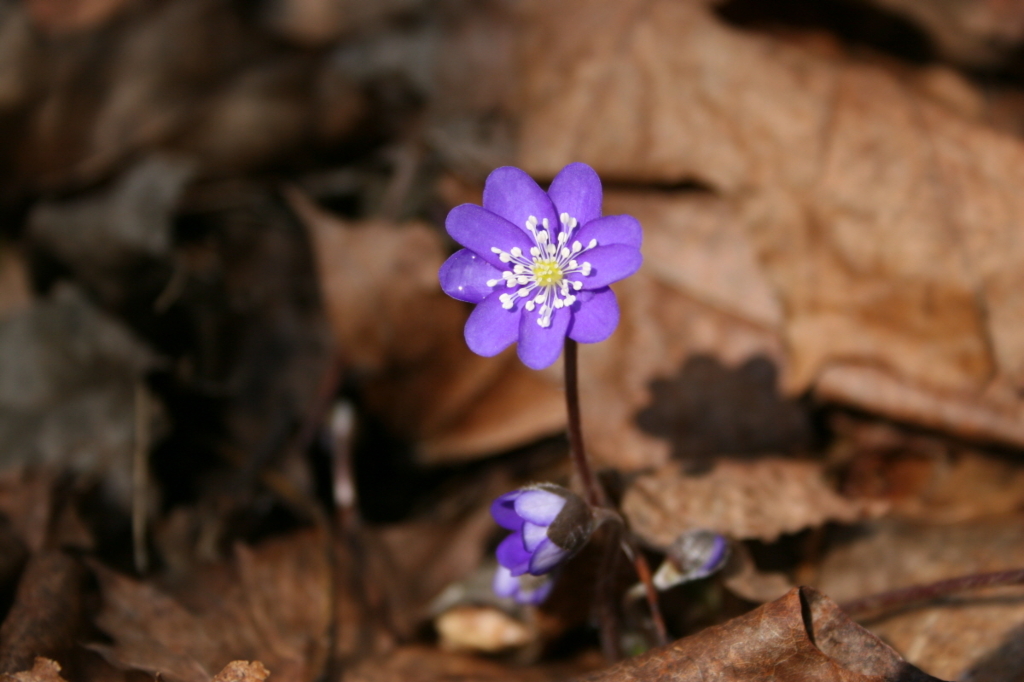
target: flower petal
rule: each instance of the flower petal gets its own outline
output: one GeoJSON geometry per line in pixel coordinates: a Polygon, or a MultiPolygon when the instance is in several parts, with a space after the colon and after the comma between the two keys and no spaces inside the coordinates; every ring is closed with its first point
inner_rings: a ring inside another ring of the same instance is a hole
{"type": "Polygon", "coordinates": [[[565,212],[577,220],[580,225],[585,225],[601,216],[602,198],[602,186],[598,174],[587,164],[577,162],[564,167],[553,180],[548,191],[558,213],[565,212]]]}
{"type": "Polygon", "coordinates": [[[592,291],[581,291],[577,296],[577,301],[573,307],[573,319],[568,331],[569,338],[581,343],[595,343],[603,341],[609,337],[617,326],[620,316],[619,308],[615,294],[610,288],[606,287],[592,291]]]}
{"type": "Polygon", "coordinates": [[[519,496],[523,494],[524,490],[515,490],[502,495],[495,499],[490,508],[492,516],[500,526],[509,530],[516,531],[520,530],[524,523],[524,519],[517,514],[514,507],[514,502],[519,496]]]}
{"type": "Polygon", "coordinates": [[[493,357],[515,342],[520,332],[521,302],[517,299],[512,310],[503,309],[500,297],[507,289],[499,289],[488,296],[473,310],[466,322],[464,333],[467,344],[474,353],[486,357],[493,357]]]}
{"type": "Polygon", "coordinates": [[[515,167],[505,166],[493,170],[486,180],[483,195],[483,208],[500,216],[514,225],[525,235],[530,235],[524,225],[531,214],[541,224],[546,217],[551,228],[556,228],[559,224],[553,203],[548,195],[527,173],[515,167]]]}
{"type": "Polygon", "coordinates": [[[550,539],[546,539],[535,551],[529,561],[528,572],[533,575],[541,575],[548,572],[557,566],[561,562],[567,558],[569,553],[556,545],[550,539]]]}
{"type": "Polygon", "coordinates": [[[592,239],[596,239],[599,245],[624,244],[639,249],[642,242],[642,229],[638,220],[631,215],[613,215],[599,218],[582,226],[572,238],[584,244],[588,244],[592,239]]]}
{"type": "Polygon", "coordinates": [[[524,540],[524,545],[527,551],[531,552],[535,550],[543,540],[547,539],[547,526],[528,522],[524,522],[522,531],[524,540]]]}
{"type": "Polygon", "coordinates": [[[497,596],[509,598],[513,598],[520,592],[520,578],[512,576],[508,568],[499,565],[495,572],[491,587],[497,596]]]}
{"type": "Polygon", "coordinates": [[[630,246],[619,244],[604,246],[599,246],[580,255],[577,260],[590,263],[592,269],[589,275],[576,274],[570,275],[570,279],[582,281],[584,290],[593,290],[604,287],[631,275],[638,270],[643,260],[639,250],[630,246]]]}
{"type": "Polygon", "coordinates": [[[493,266],[503,270],[509,269],[508,265],[501,262],[499,256],[491,251],[493,246],[508,252],[512,247],[519,246],[526,254],[534,243],[524,229],[519,229],[507,220],[484,208],[471,204],[463,204],[452,209],[446,219],[446,229],[451,237],[461,245],[469,249],[493,266]]]}
{"type": "Polygon", "coordinates": [[[523,544],[523,535],[517,532],[506,537],[498,546],[496,550],[496,556],[499,564],[509,569],[512,576],[521,575],[527,571],[531,558],[531,553],[526,550],[523,544]]]}
{"type": "Polygon", "coordinates": [[[480,303],[493,291],[493,287],[486,286],[487,281],[494,279],[501,279],[500,271],[469,249],[461,249],[448,258],[441,267],[438,274],[441,286],[444,292],[455,299],[471,303],[480,303]]]}
{"type": "Polygon", "coordinates": [[[543,580],[540,584],[532,588],[525,588],[522,584],[522,580],[520,577],[520,588],[518,593],[513,597],[516,602],[522,604],[538,605],[547,599],[554,587],[554,579],[543,580]]]}
{"type": "Polygon", "coordinates": [[[554,521],[566,504],[566,498],[553,492],[541,489],[526,489],[514,502],[515,510],[518,515],[530,523],[542,526],[548,526],[554,521]]]}
{"type": "Polygon", "coordinates": [[[566,308],[555,310],[551,318],[551,325],[545,328],[538,325],[539,307],[533,311],[523,311],[519,329],[519,343],[517,351],[522,362],[532,369],[543,369],[554,363],[559,357],[572,315],[571,309],[566,308]]]}

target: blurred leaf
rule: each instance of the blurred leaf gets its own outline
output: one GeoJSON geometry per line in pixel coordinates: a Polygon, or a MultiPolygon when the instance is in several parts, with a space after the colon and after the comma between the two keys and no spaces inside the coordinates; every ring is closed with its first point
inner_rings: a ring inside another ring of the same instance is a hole
{"type": "Polygon", "coordinates": [[[387,423],[401,433],[418,441],[420,461],[431,463],[458,460],[506,449],[561,431],[565,423],[564,399],[560,390],[524,367],[510,350],[495,359],[476,356],[465,345],[462,330],[469,308],[441,293],[436,274],[445,257],[438,234],[422,224],[397,225],[381,221],[347,222],[324,212],[297,191],[290,192],[291,203],[311,233],[323,295],[339,355],[350,372],[363,381],[370,405],[387,423]]]}
{"type": "MultiPolygon", "coordinates": [[[[100,475],[113,500],[127,507],[131,487],[130,478],[134,430],[135,391],[146,372],[156,367],[160,359],[119,321],[96,308],[77,288],[61,284],[49,297],[27,310],[0,321],[0,469],[47,464],[100,475]]],[[[158,426],[162,415],[158,412],[152,416],[158,426]]]]}
{"type": "MultiPolygon", "coordinates": [[[[971,574],[1016,569],[1024,565],[1024,518],[1015,515],[950,525],[936,525],[898,521],[880,521],[866,526],[830,551],[821,564],[816,585],[842,601],[899,588],[971,574]]],[[[1024,671],[1024,658],[1019,647],[1021,625],[1024,621],[1024,587],[1018,585],[971,591],[877,615],[864,622],[869,629],[901,651],[913,663],[924,666],[936,674],[951,679],[974,679],[969,674],[972,669],[987,669],[988,679],[1017,680],[1024,671]]]]}
{"type": "Polygon", "coordinates": [[[538,177],[550,177],[571,160],[589,162],[607,179],[670,184],[694,180],[709,187],[729,205],[785,313],[779,332],[786,345],[783,384],[794,393],[813,386],[822,397],[963,436],[1024,444],[1024,404],[1014,391],[1024,384],[1024,337],[1020,323],[1024,240],[1020,239],[1019,216],[1023,214],[1024,144],[946,107],[882,66],[812,52],[779,40],[727,27],[702,2],[638,1],[599,4],[574,0],[562,3],[529,3],[522,46],[526,67],[520,163],[538,177]]]}
{"type": "Polygon", "coordinates": [[[58,663],[52,660],[40,656],[35,658],[32,669],[13,673],[5,673],[0,676],[1,682],[64,682],[64,678],[60,675],[61,667],[58,663]]]}

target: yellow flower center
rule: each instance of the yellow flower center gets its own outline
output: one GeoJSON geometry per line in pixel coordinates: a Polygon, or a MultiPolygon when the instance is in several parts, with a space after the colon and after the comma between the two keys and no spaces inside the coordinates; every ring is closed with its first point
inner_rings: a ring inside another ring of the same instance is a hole
{"type": "Polygon", "coordinates": [[[563,278],[563,271],[555,259],[534,259],[533,264],[533,273],[536,284],[540,287],[547,287],[559,285],[563,278]]]}

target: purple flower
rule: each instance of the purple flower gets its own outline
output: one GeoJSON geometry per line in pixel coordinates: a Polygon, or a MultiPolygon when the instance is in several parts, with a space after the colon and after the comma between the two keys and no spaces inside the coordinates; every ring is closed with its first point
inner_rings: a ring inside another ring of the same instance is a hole
{"type": "Polygon", "coordinates": [[[531,369],[543,369],[557,360],[566,336],[578,342],[593,343],[606,339],[617,325],[620,315],[615,295],[608,285],[634,273],[640,267],[642,232],[639,222],[629,215],[601,216],[602,188],[598,174],[584,163],[574,163],[561,170],[546,193],[524,171],[513,167],[499,167],[486,178],[482,207],[466,203],[451,210],[446,221],[447,232],[463,247],[446,261],[438,273],[442,289],[455,299],[478,304],[466,322],[465,337],[470,349],[481,356],[494,356],[518,340],[518,355],[531,369]]]}
{"type": "Polygon", "coordinates": [[[678,536],[666,552],[666,559],[653,576],[653,584],[660,590],[666,590],[676,585],[707,577],[723,568],[730,556],[729,542],[725,537],[712,531],[699,529],[687,531],[678,536]]]}
{"type": "Polygon", "coordinates": [[[540,603],[550,591],[551,585],[530,580],[530,576],[540,576],[550,572],[573,555],[586,544],[595,526],[594,515],[589,505],[578,496],[560,486],[544,483],[516,490],[501,496],[492,504],[491,513],[499,525],[514,532],[501,542],[496,551],[499,568],[494,580],[494,591],[501,596],[510,596],[524,603],[540,603]]]}

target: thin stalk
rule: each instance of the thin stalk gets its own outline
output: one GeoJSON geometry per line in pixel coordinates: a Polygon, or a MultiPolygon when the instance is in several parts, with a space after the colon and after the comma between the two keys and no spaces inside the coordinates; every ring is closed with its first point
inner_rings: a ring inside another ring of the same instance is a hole
{"type": "MultiPolygon", "coordinates": [[[[599,509],[611,507],[605,491],[594,474],[585,451],[582,432],[578,382],[578,343],[566,337],[564,350],[565,387],[568,419],[568,430],[571,460],[583,487],[588,503],[599,509]]],[[[657,593],[653,584],[650,566],[642,553],[633,549],[631,543],[623,541],[622,546],[633,563],[639,578],[645,587],[645,594],[660,645],[668,642],[667,632],[657,599],[657,593]]],[[[602,628],[603,633],[613,632],[613,628],[603,623],[602,628]]],[[[625,536],[630,537],[620,517],[623,526],[622,531],[625,536]]],[[[606,642],[604,645],[607,653],[611,644],[606,642]]]]}
{"type": "Polygon", "coordinates": [[[585,452],[581,424],[578,383],[578,343],[566,337],[564,349],[565,386],[568,420],[568,431],[571,459],[582,484],[588,503],[595,507],[609,507],[607,497],[591,468],[585,452]]]}
{"type": "Polygon", "coordinates": [[[913,586],[881,593],[857,599],[841,604],[840,608],[850,615],[855,616],[906,606],[911,604],[929,601],[941,597],[972,589],[994,586],[1019,584],[1024,583],[1024,568],[1006,571],[968,575],[927,584],[913,586]]]}

